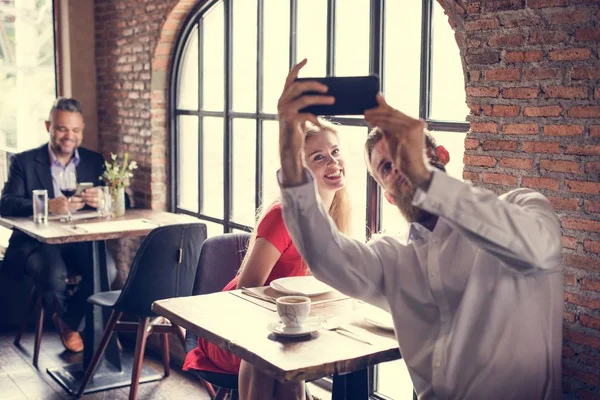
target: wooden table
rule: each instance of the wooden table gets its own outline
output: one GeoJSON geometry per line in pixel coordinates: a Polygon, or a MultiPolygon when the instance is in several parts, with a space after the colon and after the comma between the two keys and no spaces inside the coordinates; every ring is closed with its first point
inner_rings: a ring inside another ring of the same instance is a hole
{"type": "MultiPolygon", "coordinates": [[[[36,224],[30,218],[0,218],[0,225],[10,229],[16,229],[43,243],[50,244],[57,244],[81,242],[89,242],[93,268],[93,283],[94,293],[111,290],[106,265],[105,240],[144,236],[158,226],[200,222],[197,218],[179,214],[147,210],[128,210],[125,216],[116,218],[76,220],[69,223],[53,220],[45,224],[36,224]],[[111,229],[104,224],[104,230],[96,229],[92,234],[83,229],[86,224],[133,220],[139,220],[140,218],[148,222],[144,224],[119,225],[118,230],[111,229]]],[[[78,392],[85,371],[101,339],[105,324],[111,312],[108,308],[103,308],[102,314],[99,308],[90,304],[85,317],[86,326],[83,333],[84,357],[83,364],[76,364],[59,368],[48,368],[48,373],[69,393],[74,394],[78,392]]],[[[129,385],[131,380],[132,357],[127,355],[120,356],[114,334],[104,354],[104,358],[86,389],[85,393],[129,385]]],[[[140,383],[159,379],[163,376],[148,368],[143,368],[140,383]]]]}
{"type": "Polygon", "coordinates": [[[308,381],[334,374],[333,399],[368,399],[368,366],[401,358],[394,334],[369,325],[364,320],[364,316],[371,306],[365,304],[354,310],[355,301],[350,299],[327,303],[312,308],[311,316],[327,319],[341,314],[348,322],[343,325],[350,326],[373,344],[366,344],[332,331],[322,329],[306,337],[292,338],[278,336],[267,330],[267,323],[279,320],[277,313],[228,292],[156,301],[152,308],[154,312],[193,332],[196,336],[204,338],[220,347],[228,350],[282,382],[308,381]]]}

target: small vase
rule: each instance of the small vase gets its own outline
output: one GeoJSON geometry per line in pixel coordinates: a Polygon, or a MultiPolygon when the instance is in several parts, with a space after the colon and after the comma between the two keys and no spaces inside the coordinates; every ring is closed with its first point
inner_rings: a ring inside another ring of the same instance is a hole
{"type": "Polygon", "coordinates": [[[125,216],[125,191],[124,187],[112,188],[112,186],[110,190],[112,199],[112,216],[116,217],[125,216]]]}

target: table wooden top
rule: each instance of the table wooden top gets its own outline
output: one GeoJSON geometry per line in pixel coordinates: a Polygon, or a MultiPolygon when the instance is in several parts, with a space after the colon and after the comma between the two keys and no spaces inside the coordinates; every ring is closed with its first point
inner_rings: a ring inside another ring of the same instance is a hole
{"type": "Polygon", "coordinates": [[[126,215],[122,217],[97,218],[64,222],[52,220],[45,224],[35,224],[31,217],[25,218],[12,218],[6,217],[0,218],[0,225],[10,229],[17,229],[43,243],[54,244],[81,242],[141,236],[145,236],[158,226],[200,222],[196,217],[159,211],[145,210],[127,210],[126,215]],[[104,223],[105,231],[97,229],[93,232],[88,232],[84,229],[86,224],[93,224],[96,223],[104,223]],[[137,223],[130,226],[121,222],[135,219],[137,223]],[[144,227],[139,220],[147,221],[144,227]],[[114,230],[115,224],[118,224],[118,230],[114,230]],[[116,223],[110,227],[112,220],[116,223]]]}
{"type": "Polygon", "coordinates": [[[320,317],[326,319],[336,316],[341,316],[349,322],[342,325],[349,326],[372,344],[367,344],[329,330],[322,329],[309,336],[297,338],[281,337],[270,332],[267,328],[268,323],[279,320],[276,312],[266,309],[229,292],[222,292],[207,295],[161,300],[153,304],[153,311],[182,327],[191,330],[194,334],[228,350],[282,382],[311,380],[334,374],[342,374],[362,369],[375,364],[400,358],[397,340],[393,333],[371,326],[363,320],[372,306],[365,304],[354,310],[357,302],[351,299],[322,304],[311,308],[311,317],[320,317]]]}

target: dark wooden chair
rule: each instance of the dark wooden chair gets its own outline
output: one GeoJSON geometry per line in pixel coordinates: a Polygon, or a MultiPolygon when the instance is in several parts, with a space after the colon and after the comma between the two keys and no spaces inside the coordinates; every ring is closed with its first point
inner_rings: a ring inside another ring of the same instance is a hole
{"type": "MultiPolygon", "coordinates": [[[[218,292],[235,276],[240,267],[246,252],[250,234],[246,233],[230,233],[209,238],[203,244],[200,255],[192,295],[208,294],[218,292]]],[[[232,400],[237,400],[238,374],[217,373],[208,371],[195,371],[196,376],[218,387],[215,400],[223,400],[229,393],[232,400]]],[[[188,330],[185,337],[185,344],[186,353],[198,346],[198,339],[192,332],[188,330]]]]}
{"type": "MultiPolygon", "coordinates": [[[[185,348],[184,334],[178,326],[155,314],[151,310],[152,303],[157,300],[191,295],[199,259],[201,246],[206,238],[206,225],[198,223],[192,224],[174,225],[156,228],[144,239],[133,261],[128,277],[122,290],[98,293],[90,297],[88,301],[99,306],[112,308],[112,312],[99,345],[94,354],[85,374],[77,396],[81,396],[94,373],[113,333],[118,331],[137,332],[129,398],[136,399],[147,338],[152,334],[159,334],[162,346],[164,369],[164,377],[170,376],[170,364],[168,334],[175,334],[185,348]],[[124,313],[138,317],[138,322],[124,322],[120,320],[124,313]]],[[[205,384],[209,394],[214,395],[214,390],[210,384],[205,384]]]]}

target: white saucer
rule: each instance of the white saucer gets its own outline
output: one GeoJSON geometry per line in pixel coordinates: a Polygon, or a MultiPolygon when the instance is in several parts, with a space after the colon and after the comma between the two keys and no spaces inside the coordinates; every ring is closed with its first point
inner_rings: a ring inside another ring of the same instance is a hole
{"type": "Polygon", "coordinates": [[[394,332],[394,328],[393,321],[390,315],[389,319],[388,317],[378,316],[374,316],[372,317],[365,317],[364,320],[369,324],[378,328],[389,331],[394,332]]]}
{"type": "Polygon", "coordinates": [[[297,328],[293,328],[287,327],[280,321],[275,321],[277,322],[272,322],[267,325],[267,329],[272,332],[278,335],[288,337],[299,337],[308,335],[320,329],[322,325],[317,321],[307,321],[301,326],[297,328]]]}

